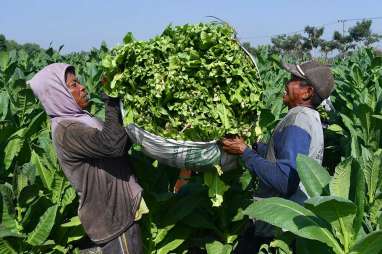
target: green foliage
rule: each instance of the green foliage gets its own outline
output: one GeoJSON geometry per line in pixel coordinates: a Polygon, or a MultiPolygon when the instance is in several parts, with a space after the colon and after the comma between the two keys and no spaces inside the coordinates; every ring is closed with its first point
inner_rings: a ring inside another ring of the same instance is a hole
{"type": "MultiPolygon", "coordinates": [[[[255,202],[246,209],[244,213],[255,219],[261,220],[293,233],[297,236],[306,239],[318,241],[330,247],[332,250],[327,250],[321,253],[379,253],[382,249],[380,242],[376,240],[381,231],[375,231],[363,236],[360,232],[361,223],[367,223],[367,216],[364,215],[364,205],[365,187],[365,178],[358,174],[362,171],[357,163],[351,157],[336,167],[335,175],[324,181],[311,181],[312,176],[317,175],[323,175],[327,174],[325,169],[314,162],[314,160],[306,156],[298,155],[297,167],[301,181],[308,193],[315,195],[305,201],[304,207],[294,202],[279,198],[270,198],[255,202]],[[322,191],[327,184],[331,187],[326,193],[322,191]],[[365,252],[364,248],[373,252],[365,252]],[[317,191],[309,191],[309,188],[317,191]],[[319,186],[312,188],[311,185],[319,186]]],[[[304,240],[298,245],[301,250],[305,249],[304,244],[304,240]]]]}
{"type": "MultiPolygon", "coordinates": [[[[351,27],[346,31],[338,32],[340,31],[334,31],[332,40],[326,40],[320,37],[324,34],[324,27],[305,26],[303,34],[296,33],[288,35],[284,34],[275,36],[271,38],[272,48],[274,51],[293,58],[301,62],[307,57],[311,58],[312,50],[316,53],[319,49],[326,61],[330,52],[333,55],[344,56],[350,52],[358,46],[369,46],[376,42],[380,41],[381,35],[372,32],[371,30],[372,20],[362,20],[351,27]]],[[[340,20],[337,22],[345,22],[348,20],[340,20]]]]}
{"type": "Polygon", "coordinates": [[[297,170],[299,174],[301,181],[306,181],[305,187],[307,192],[310,197],[316,197],[327,193],[327,188],[330,181],[330,176],[325,170],[321,170],[321,167],[317,161],[311,160],[307,160],[303,155],[297,155],[297,170]]]}
{"type": "Polygon", "coordinates": [[[378,229],[378,218],[381,211],[381,198],[379,194],[381,190],[381,152],[382,144],[381,135],[382,127],[380,115],[382,104],[382,82],[381,78],[382,68],[382,60],[381,56],[376,55],[373,49],[369,48],[365,48],[358,51],[336,66],[334,71],[337,87],[333,96],[333,101],[334,105],[340,114],[336,116],[338,126],[340,130],[337,135],[336,142],[339,142],[343,148],[339,153],[344,157],[353,156],[353,161],[357,161],[362,170],[362,174],[358,174],[358,179],[365,178],[365,194],[358,194],[358,202],[364,204],[365,215],[364,222],[364,229],[368,232],[378,229]]]}
{"type": "MultiPolygon", "coordinates": [[[[76,55],[66,58],[58,54],[58,51],[51,49],[31,53],[22,49],[14,50],[0,51],[0,193],[0,235],[1,239],[0,246],[0,253],[66,253],[74,248],[75,242],[82,238],[84,234],[82,227],[78,220],[76,208],[78,199],[74,190],[64,176],[59,166],[50,136],[50,124],[46,115],[26,83],[38,70],[53,62],[66,62],[74,64],[80,72],[84,69],[82,64],[88,55],[76,55]]],[[[95,62],[98,58],[95,58],[84,65],[87,69],[86,75],[80,77],[91,87],[96,87],[101,71],[95,62]]],[[[103,52],[97,52],[96,56],[101,57],[103,52]]],[[[90,92],[95,93],[95,88],[90,92]]]]}
{"type": "Polygon", "coordinates": [[[208,254],[228,254],[232,252],[232,246],[230,245],[223,245],[222,243],[215,241],[216,242],[206,244],[206,249],[208,254]]]}
{"type": "MultiPolygon", "coordinates": [[[[76,242],[85,235],[76,212],[78,199],[74,190],[68,183],[58,165],[50,136],[50,122],[25,82],[39,70],[52,62],[67,62],[73,64],[81,82],[85,84],[92,97],[91,113],[103,118],[103,107],[98,95],[100,76],[105,69],[112,81],[109,90],[123,96],[125,108],[128,113],[125,117],[126,122],[134,121],[150,131],[168,137],[197,140],[217,139],[227,133],[240,133],[252,140],[259,138],[266,141],[275,125],[287,113],[281,99],[285,81],[289,75],[280,68],[280,56],[267,46],[255,48],[245,45],[256,57],[258,73],[233,37],[233,31],[227,25],[199,25],[166,28],[163,34],[148,41],[137,41],[129,33],[124,39],[124,44],[110,53],[105,45],[88,53],[74,53],[64,56],[52,48],[35,50],[33,44],[18,48],[14,42],[4,51],[5,38],[0,36],[0,253],[62,253],[75,252],[76,242]]],[[[330,164],[330,174],[315,162],[303,157],[298,156],[298,169],[301,180],[311,197],[304,206],[278,198],[252,203],[251,192],[254,188],[249,172],[242,168],[219,176],[212,171],[205,174],[198,173],[175,195],[172,190],[178,174],[177,169],[156,165],[138,151],[132,149],[131,162],[144,189],[144,198],[150,210],[141,221],[145,243],[145,253],[186,253],[195,249],[209,253],[231,253],[238,237],[249,216],[259,218],[296,234],[296,253],[377,253],[381,251],[382,209],[381,149],[382,107],[382,59],[372,48],[362,48],[343,58],[333,59],[333,69],[337,87],[331,99],[338,113],[329,113],[325,155],[330,164]]],[[[291,51],[321,47],[327,54],[335,49],[346,50],[345,44],[368,44],[368,23],[363,23],[349,32],[355,40],[350,40],[337,33],[333,41],[320,41],[321,30],[313,27],[306,28],[307,37],[290,38],[294,44],[278,41],[291,51]]],[[[287,245],[291,242],[281,238],[261,247],[261,253],[292,253],[287,245]]],[[[292,57],[305,58],[306,54],[297,53],[292,57]]]]}
{"type": "Polygon", "coordinates": [[[178,170],[159,164],[154,166],[151,160],[135,149],[131,149],[131,163],[134,168],[141,168],[145,170],[136,170],[137,177],[144,190],[144,199],[150,211],[148,215],[144,216],[141,222],[144,239],[145,253],[181,253],[186,250],[194,248],[203,249],[216,249],[227,250],[232,249],[241,230],[248,220],[242,213],[245,208],[251,201],[251,196],[249,191],[251,175],[243,173],[242,169],[225,173],[220,177],[212,172],[192,176],[190,183],[184,186],[178,194],[172,194],[173,187],[178,175],[178,170]],[[214,206],[214,200],[219,201],[220,207],[214,206]],[[207,181],[208,185],[204,184],[206,177],[207,181]],[[212,246],[210,242],[215,242],[212,246]]]}
{"type": "MultiPolygon", "coordinates": [[[[133,121],[148,131],[158,135],[182,140],[209,141],[222,138],[226,134],[240,134],[251,140],[255,139],[257,117],[262,105],[260,100],[263,89],[253,64],[234,37],[234,30],[226,25],[212,23],[171,27],[167,27],[161,35],[147,41],[136,41],[130,32],[125,36],[123,45],[113,50],[110,55],[103,59],[104,70],[111,82],[106,89],[109,94],[122,98],[125,111],[129,114],[125,118],[125,122],[133,121]]],[[[150,179],[159,179],[158,182],[143,186],[150,211],[149,220],[152,225],[163,234],[171,234],[179,229],[179,224],[184,225],[183,230],[189,234],[187,240],[174,239],[168,243],[168,236],[160,241],[156,238],[151,225],[147,239],[149,248],[148,253],[155,250],[161,253],[169,252],[175,245],[177,253],[186,248],[195,247],[210,250],[230,251],[242,227],[247,219],[240,213],[250,201],[249,190],[240,183],[246,178],[251,179],[250,175],[242,176],[242,170],[221,176],[213,169],[192,177],[192,182],[183,188],[179,195],[170,194],[178,172],[159,165],[154,175],[143,175],[137,173],[142,185],[150,179]],[[189,223],[194,213],[200,223],[189,223]],[[167,174],[158,173],[163,169],[167,174]],[[209,244],[212,239],[216,244],[209,244]]],[[[135,166],[146,171],[153,165],[140,163],[135,166]]]]}
{"type": "Polygon", "coordinates": [[[122,98],[124,107],[129,114],[129,121],[133,120],[137,124],[146,130],[161,136],[174,138],[182,140],[207,141],[219,139],[226,134],[240,134],[253,140],[255,135],[253,126],[257,118],[257,112],[260,107],[260,99],[263,88],[258,79],[258,74],[251,61],[234,38],[234,30],[226,25],[212,23],[208,24],[187,25],[174,27],[168,26],[161,35],[147,41],[137,41],[129,33],[124,39],[125,44],[113,50],[110,56],[106,57],[103,61],[106,74],[110,77],[111,83],[107,88],[108,94],[122,98]]]}
{"type": "Polygon", "coordinates": [[[334,249],[336,253],[342,253],[341,247],[329,230],[326,226],[324,220],[316,215],[311,211],[303,207],[292,201],[280,198],[274,197],[255,202],[248,207],[244,212],[252,218],[258,219],[287,230],[301,237],[322,242],[328,245],[334,249]]]}

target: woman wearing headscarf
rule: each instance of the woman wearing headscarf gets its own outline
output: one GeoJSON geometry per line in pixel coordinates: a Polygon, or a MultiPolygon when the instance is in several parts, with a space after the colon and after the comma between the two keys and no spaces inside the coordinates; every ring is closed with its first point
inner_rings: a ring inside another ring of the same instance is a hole
{"type": "Polygon", "coordinates": [[[119,99],[103,96],[105,107],[105,118],[104,122],[92,116],[85,110],[89,102],[87,93],[76,77],[74,67],[66,64],[56,63],[47,66],[40,71],[30,80],[29,84],[50,118],[52,129],[52,137],[62,170],[80,197],[78,212],[80,220],[87,234],[91,240],[101,247],[102,253],[125,254],[144,253],[139,225],[135,222],[139,217],[137,212],[142,199],[142,189],[137,182],[128,161],[127,152],[131,145],[126,132],[123,127],[121,113],[119,106],[119,99]]]}

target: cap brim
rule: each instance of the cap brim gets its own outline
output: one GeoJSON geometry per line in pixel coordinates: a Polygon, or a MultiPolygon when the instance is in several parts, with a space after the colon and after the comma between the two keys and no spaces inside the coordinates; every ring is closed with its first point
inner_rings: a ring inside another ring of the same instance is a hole
{"type": "Polygon", "coordinates": [[[289,63],[282,62],[282,65],[285,70],[294,75],[300,78],[305,79],[305,77],[300,74],[296,66],[297,65],[291,64],[287,64],[289,63]]]}

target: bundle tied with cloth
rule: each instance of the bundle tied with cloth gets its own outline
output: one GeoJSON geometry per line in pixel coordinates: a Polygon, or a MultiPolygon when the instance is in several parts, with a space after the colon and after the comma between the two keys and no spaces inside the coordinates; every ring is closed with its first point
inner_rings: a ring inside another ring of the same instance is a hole
{"type": "Polygon", "coordinates": [[[226,134],[237,134],[246,138],[254,137],[253,123],[256,119],[262,90],[258,68],[252,56],[237,40],[235,30],[225,22],[177,26],[168,26],[162,34],[147,41],[139,41],[134,39],[131,34],[126,37],[123,44],[103,59],[104,74],[112,81],[104,87],[107,94],[114,97],[120,97],[123,104],[121,108],[128,112],[127,117],[124,113],[122,118],[131,123],[126,129],[131,141],[142,146],[142,152],[162,164],[182,169],[205,170],[219,165],[224,172],[238,167],[238,157],[225,153],[216,141],[226,134]]]}
{"type": "Polygon", "coordinates": [[[206,169],[216,166],[221,166],[222,171],[228,171],[237,168],[238,164],[238,156],[231,155],[223,151],[221,147],[218,145],[218,141],[204,142],[180,141],[160,137],[148,132],[134,124],[129,124],[126,128],[127,133],[132,143],[140,145],[142,147],[142,151],[145,155],[158,161],[158,162],[168,166],[179,168],[186,168],[195,171],[206,169]]]}

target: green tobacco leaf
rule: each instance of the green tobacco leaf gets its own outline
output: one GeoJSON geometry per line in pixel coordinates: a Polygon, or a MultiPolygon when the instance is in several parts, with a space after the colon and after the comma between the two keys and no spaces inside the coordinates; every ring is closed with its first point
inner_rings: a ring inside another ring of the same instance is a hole
{"type": "Polygon", "coordinates": [[[161,242],[160,247],[158,247],[157,252],[158,254],[162,254],[173,253],[172,251],[179,247],[189,236],[191,232],[189,229],[181,225],[180,226],[172,228],[165,238],[166,239],[161,242]]]}
{"type": "Polygon", "coordinates": [[[68,184],[66,188],[64,188],[64,192],[62,196],[61,203],[61,210],[59,211],[63,211],[63,210],[67,205],[71,204],[76,197],[76,193],[73,187],[69,185],[68,184]]]}
{"type": "Polygon", "coordinates": [[[55,172],[53,178],[51,190],[52,190],[52,200],[54,204],[60,204],[61,200],[61,196],[63,192],[64,184],[64,177],[62,176],[57,172],[55,172]]]}
{"type": "Polygon", "coordinates": [[[41,130],[41,127],[42,123],[46,118],[46,113],[43,111],[42,111],[35,116],[33,118],[30,122],[25,132],[25,136],[28,137],[36,133],[41,130]]]}
{"type": "Polygon", "coordinates": [[[179,26],[168,26],[162,34],[146,41],[138,41],[133,39],[132,34],[126,36],[123,45],[117,47],[110,53],[103,57],[103,70],[106,75],[111,78],[111,83],[105,87],[108,94],[117,95],[123,100],[125,112],[130,112],[129,120],[134,116],[134,123],[148,131],[159,136],[181,140],[208,141],[219,139],[226,133],[237,133],[241,131],[242,136],[254,138],[255,128],[247,128],[243,131],[243,126],[252,126],[256,121],[256,112],[261,108],[261,95],[263,90],[255,67],[244,51],[232,38],[235,32],[232,28],[225,24],[209,23],[179,26]],[[189,126],[185,132],[184,126],[189,126]]]}
{"type": "Polygon", "coordinates": [[[353,160],[352,166],[350,190],[349,193],[349,199],[356,205],[357,209],[356,217],[355,218],[353,223],[354,233],[357,234],[361,228],[363,221],[365,206],[366,190],[366,186],[365,182],[364,173],[359,164],[356,160],[353,160]]]}
{"type": "Polygon", "coordinates": [[[193,212],[194,210],[199,204],[202,201],[200,195],[197,193],[193,193],[185,196],[180,199],[176,200],[176,202],[175,203],[170,205],[167,210],[167,213],[161,216],[161,220],[163,225],[170,225],[175,224],[182,219],[193,212]]]}
{"type": "Polygon", "coordinates": [[[18,200],[18,205],[22,207],[26,207],[34,201],[39,198],[39,192],[41,188],[42,187],[35,184],[32,185],[29,185],[22,189],[19,195],[18,200]]]}
{"type": "Polygon", "coordinates": [[[252,176],[249,170],[245,170],[242,175],[241,174],[240,181],[241,187],[243,191],[247,189],[250,184],[252,180],[252,176]]]}
{"type": "Polygon", "coordinates": [[[9,55],[8,51],[0,51],[0,67],[2,71],[5,71],[6,67],[7,68],[9,61],[9,55]]]}
{"type": "MultiPolygon", "coordinates": [[[[63,246],[59,245],[55,245],[53,248],[54,252],[50,252],[49,254],[58,253],[56,252],[61,253],[67,253],[68,249],[63,246]]],[[[75,252],[74,252],[73,254],[79,254],[75,252]]]]}
{"type": "MultiPolygon", "coordinates": [[[[26,171],[24,170],[23,172],[22,168],[17,168],[14,172],[14,176],[15,182],[14,180],[14,185],[15,197],[16,195],[18,199],[19,197],[21,192],[24,188],[28,186],[28,179],[29,181],[28,175],[24,173],[26,171]]],[[[28,164],[23,164],[26,165],[28,164]]]]}
{"type": "Polygon", "coordinates": [[[85,236],[85,232],[82,226],[83,225],[78,225],[78,226],[70,228],[68,232],[67,233],[67,241],[65,242],[69,243],[80,240],[81,239],[85,236]]]}
{"type": "Polygon", "coordinates": [[[33,246],[37,246],[43,244],[48,237],[54,225],[58,207],[58,205],[54,205],[54,206],[48,208],[45,213],[41,216],[39,222],[33,231],[28,235],[27,242],[33,246]]]}
{"type": "Polygon", "coordinates": [[[37,198],[28,206],[25,214],[22,219],[22,223],[25,232],[32,232],[36,227],[44,213],[52,206],[52,204],[48,197],[41,196],[37,198]]]}
{"type": "Polygon", "coordinates": [[[220,178],[220,177],[216,171],[206,171],[203,176],[204,176],[204,182],[209,188],[208,194],[214,207],[220,207],[223,202],[223,196],[225,192],[229,189],[229,187],[225,185],[225,184],[220,178]]]}
{"type": "MultiPolygon", "coordinates": [[[[62,224],[57,228],[53,231],[51,237],[57,242],[64,243],[68,244],[68,243],[76,241],[82,238],[85,234],[84,230],[81,224],[80,220],[78,216],[74,216],[67,222],[62,224]]],[[[50,239],[43,244],[45,245],[50,239]]]]}
{"type": "Polygon", "coordinates": [[[296,253],[299,254],[332,254],[333,252],[330,248],[330,247],[325,244],[321,242],[298,237],[296,240],[296,253]]]}
{"type": "Polygon", "coordinates": [[[34,151],[32,151],[31,161],[36,168],[42,181],[44,185],[47,189],[51,189],[51,185],[53,180],[53,172],[52,172],[47,168],[43,164],[39,155],[34,151]]]}
{"type": "Polygon", "coordinates": [[[158,250],[158,254],[165,254],[169,253],[173,250],[180,246],[185,240],[186,239],[174,239],[174,240],[168,243],[162,247],[158,250]]]}
{"type": "Polygon", "coordinates": [[[8,142],[4,150],[5,155],[4,156],[4,164],[5,170],[9,169],[14,159],[19,153],[23,146],[24,142],[24,137],[26,129],[27,128],[24,128],[20,129],[11,136],[8,140],[8,142]]]}
{"type": "Polygon", "coordinates": [[[358,134],[357,130],[353,128],[354,124],[354,123],[349,117],[344,114],[340,114],[343,122],[346,128],[348,128],[349,131],[351,135],[351,154],[354,158],[358,158],[360,154],[360,149],[358,139],[358,134]]]}
{"type": "Polygon", "coordinates": [[[297,170],[301,181],[310,197],[314,197],[322,195],[327,193],[326,189],[327,189],[329,183],[331,178],[329,174],[326,169],[321,166],[318,162],[312,159],[305,155],[298,154],[297,159],[297,170]]]}
{"type": "Polygon", "coordinates": [[[330,130],[338,133],[343,134],[343,130],[342,127],[337,124],[331,124],[330,126],[329,124],[328,130],[330,130]]]}
{"type": "Polygon", "coordinates": [[[349,194],[351,183],[352,162],[352,158],[348,158],[340,163],[335,169],[335,173],[331,180],[329,185],[330,189],[330,195],[341,197],[347,199],[349,198],[349,194]]]}
{"type": "Polygon", "coordinates": [[[4,238],[4,236],[18,234],[18,229],[16,220],[15,216],[16,217],[14,209],[15,209],[13,202],[13,194],[11,186],[7,183],[0,185],[1,211],[0,229],[0,233],[4,238]]]}
{"type": "Polygon", "coordinates": [[[323,219],[331,225],[335,233],[335,235],[341,242],[346,250],[348,250],[354,235],[353,228],[353,222],[355,217],[356,211],[356,207],[354,203],[347,199],[339,197],[333,196],[326,196],[322,197],[316,197],[309,199],[305,202],[305,207],[312,211],[318,216],[323,219]]]}
{"type": "Polygon", "coordinates": [[[372,115],[372,117],[377,119],[382,120],[382,115],[372,115]]]}
{"type": "Polygon", "coordinates": [[[370,159],[371,160],[367,161],[364,169],[365,178],[367,186],[367,195],[369,199],[368,202],[372,203],[376,194],[378,186],[381,181],[382,175],[382,149],[378,149],[370,159]]]}
{"type": "Polygon", "coordinates": [[[370,223],[374,226],[376,226],[378,223],[378,219],[382,218],[382,212],[381,214],[382,208],[382,198],[378,198],[380,199],[375,199],[374,202],[369,209],[369,215],[370,223]]]}
{"type": "Polygon", "coordinates": [[[79,217],[80,216],[76,216],[74,217],[73,217],[67,222],[60,225],[62,227],[72,227],[76,226],[81,225],[81,223],[79,217]]]}
{"type": "Polygon", "coordinates": [[[289,247],[287,243],[281,240],[275,240],[270,243],[270,247],[277,249],[280,254],[293,254],[292,250],[289,247]]]}
{"type": "Polygon", "coordinates": [[[382,250],[382,231],[376,231],[367,235],[363,238],[357,241],[351,249],[349,254],[373,254],[371,253],[379,254],[382,250]]]}
{"type": "Polygon", "coordinates": [[[287,230],[301,237],[322,242],[333,248],[336,253],[343,253],[339,244],[332,233],[325,227],[325,223],[311,211],[301,206],[295,202],[276,197],[257,201],[250,205],[244,212],[247,215],[252,218],[266,222],[282,229],[287,230]]]}
{"type": "Polygon", "coordinates": [[[232,246],[228,244],[222,244],[221,242],[215,241],[214,242],[206,244],[206,250],[208,254],[230,254],[232,251],[232,246]]]}
{"type": "Polygon", "coordinates": [[[229,112],[223,104],[218,104],[216,110],[217,108],[217,112],[223,125],[224,129],[228,130],[230,129],[229,112]]]}
{"type": "Polygon", "coordinates": [[[5,120],[8,114],[9,106],[9,97],[7,92],[3,91],[1,92],[0,93],[0,120],[3,121],[5,120]]]}
{"type": "Polygon", "coordinates": [[[176,224],[171,224],[173,225],[169,225],[163,228],[159,228],[157,229],[157,233],[153,241],[157,245],[166,238],[167,235],[170,231],[175,225],[176,224]]]}
{"type": "Polygon", "coordinates": [[[0,238],[0,253],[5,254],[16,254],[19,252],[16,252],[13,248],[8,242],[6,239],[0,238]]]}

